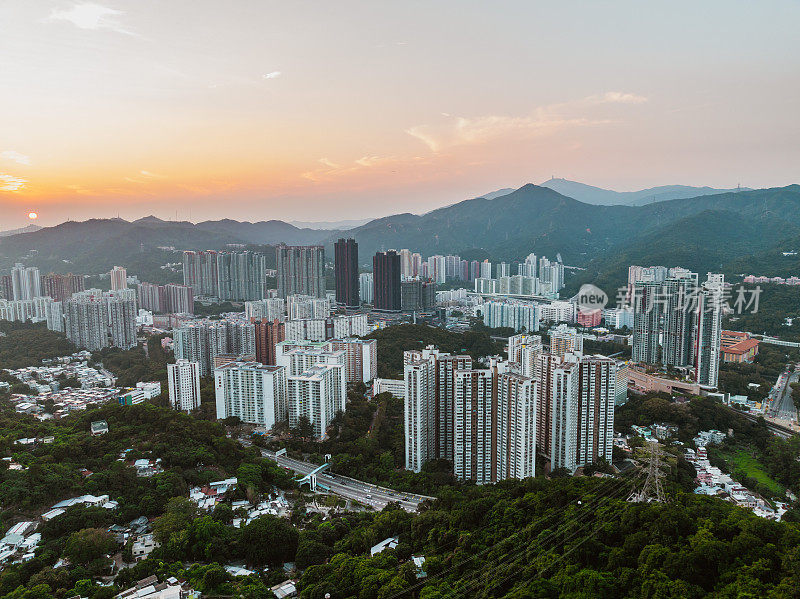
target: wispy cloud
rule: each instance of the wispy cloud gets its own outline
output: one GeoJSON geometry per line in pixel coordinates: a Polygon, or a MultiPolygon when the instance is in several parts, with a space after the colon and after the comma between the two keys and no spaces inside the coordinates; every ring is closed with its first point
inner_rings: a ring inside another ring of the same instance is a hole
{"type": "Polygon", "coordinates": [[[418,125],[407,129],[406,133],[420,140],[433,152],[439,152],[450,147],[479,144],[502,138],[528,138],[548,135],[563,129],[600,126],[614,122],[606,118],[597,118],[585,115],[592,105],[609,104],[640,104],[647,101],[645,97],[629,93],[615,92],[607,92],[573,101],[536,107],[530,114],[520,116],[492,114],[472,117],[456,116],[446,112],[439,113],[446,119],[435,124],[418,125]]]}
{"type": "Polygon", "coordinates": [[[0,173],[0,191],[17,192],[24,188],[28,181],[23,178],[11,175],[0,173]]]}
{"type": "Polygon", "coordinates": [[[426,159],[419,156],[407,158],[395,156],[383,156],[367,155],[345,164],[340,164],[332,161],[327,158],[321,158],[317,161],[325,167],[301,173],[302,178],[315,182],[325,181],[350,175],[378,170],[385,172],[405,164],[418,164],[426,159]]]}
{"type": "Polygon", "coordinates": [[[49,21],[66,21],[78,28],[88,30],[107,30],[126,35],[136,36],[137,34],[125,28],[119,18],[126,13],[100,4],[89,2],[85,2],[72,5],[66,9],[55,8],[50,12],[49,21]]]}
{"type": "Polygon", "coordinates": [[[538,112],[529,116],[518,117],[502,115],[488,115],[470,118],[464,117],[455,117],[436,126],[422,125],[409,128],[406,133],[422,141],[435,153],[449,147],[485,143],[497,138],[510,137],[529,137],[547,135],[563,128],[596,126],[610,123],[608,119],[570,118],[557,117],[538,112]]]}
{"type": "Polygon", "coordinates": [[[136,176],[132,177],[125,177],[124,180],[133,183],[146,183],[151,181],[158,180],[166,178],[165,175],[160,174],[145,170],[140,170],[136,176]]]}
{"type": "Polygon", "coordinates": [[[261,76],[265,79],[274,79],[281,76],[283,72],[279,71],[275,71],[268,73],[261,76]]]}
{"type": "Polygon", "coordinates": [[[648,101],[647,97],[635,94],[629,93],[611,91],[603,94],[594,95],[590,96],[585,99],[587,103],[601,104],[606,103],[633,104],[641,104],[648,101]]]}
{"type": "Polygon", "coordinates": [[[31,160],[29,156],[23,154],[16,151],[10,150],[0,152],[0,159],[4,161],[14,162],[18,164],[25,165],[31,165],[31,160]]]}

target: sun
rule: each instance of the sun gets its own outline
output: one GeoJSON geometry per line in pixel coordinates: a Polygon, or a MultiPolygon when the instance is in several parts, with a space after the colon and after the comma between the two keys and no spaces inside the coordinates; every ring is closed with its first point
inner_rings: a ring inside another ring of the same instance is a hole
{"type": "Polygon", "coordinates": [[[28,214],[28,218],[32,220],[34,220],[38,218],[38,214],[35,212],[29,212],[28,214]]]}

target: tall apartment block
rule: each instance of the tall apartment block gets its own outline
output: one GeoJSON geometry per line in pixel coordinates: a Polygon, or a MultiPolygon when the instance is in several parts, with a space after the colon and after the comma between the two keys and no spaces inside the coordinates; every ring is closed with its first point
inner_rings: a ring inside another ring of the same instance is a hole
{"type": "Polygon", "coordinates": [[[109,274],[110,278],[110,287],[112,291],[117,291],[127,289],[127,273],[125,268],[118,266],[114,266],[109,274]]]}
{"type": "Polygon", "coordinates": [[[348,383],[360,382],[367,383],[377,377],[377,340],[371,339],[344,338],[331,340],[330,344],[334,350],[344,352],[346,361],[346,378],[348,383]]]}
{"type": "Polygon", "coordinates": [[[374,277],[373,273],[359,273],[359,286],[360,300],[365,303],[370,304],[374,303],[374,277]]]}
{"type": "Polygon", "coordinates": [[[284,341],[286,337],[285,330],[285,323],[276,318],[270,321],[266,317],[260,320],[253,319],[255,339],[255,351],[256,361],[266,365],[276,365],[276,348],[277,344],[284,341]]]}
{"type": "Polygon", "coordinates": [[[401,277],[400,256],[392,250],[376,253],[373,259],[374,297],[374,309],[384,311],[400,311],[402,307],[401,302],[401,277]]]}
{"type": "Polygon", "coordinates": [[[324,298],[326,294],[326,288],[324,274],[324,248],[320,246],[291,246],[281,245],[276,248],[277,268],[277,287],[278,297],[286,299],[289,295],[308,295],[320,298],[324,298]]]}
{"type": "Polygon", "coordinates": [[[29,300],[42,295],[41,288],[41,281],[39,269],[35,267],[25,267],[22,263],[17,263],[11,270],[12,300],[29,300]]]}
{"type": "Polygon", "coordinates": [[[634,282],[631,296],[634,324],[632,359],[636,362],[693,368],[696,382],[707,387],[717,387],[721,338],[722,302],[724,291],[724,277],[720,274],[709,273],[705,282],[699,285],[697,274],[678,268],[669,270],[667,277],[657,281],[645,279],[660,277],[663,273],[659,270],[648,275],[637,272],[631,273],[631,277],[642,277],[634,282]]]}
{"type": "Polygon", "coordinates": [[[41,277],[41,290],[44,295],[51,297],[58,302],[68,300],[74,293],[85,290],[85,279],[83,275],[49,273],[41,277]]]}
{"type": "Polygon", "coordinates": [[[201,402],[200,391],[200,380],[199,363],[183,360],[177,360],[176,363],[167,365],[168,384],[170,405],[174,409],[186,412],[190,412],[199,407],[201,402]]]}
{"type": "Polygon", "coordinates": [[[296,427],[300,419],[304,417],[310,421],[316,438],[323,439],[327,436],[327,430],[336,414],[345,409],[345,399],[344,394],[340,392],[340,379],[343,375],[343,367],[319,363],[298,374],[287,376],[287,398],[289,427],[296,427]]]}
{"type": "Polygon", "coordinates": [[[334,244],[335,262],[335,279],[336,303],[343,306],[357,308],[360,304],[358,266],[358,245],[355,240],[351,238],[347,239],[341,238],[334,244]]]}
{"type": "Polygon", "coordinates": [[[286,396],[286,371],[283,367],[263,365],[257,362],[243,362],[239,361],[227,363],[214,371],[216,406],[216,413],[218,420],[234,416],[240,418],[242,422],[259,425],[269,429],[273,427],[276,422],[285,421],[288,416],[286,396]]]}

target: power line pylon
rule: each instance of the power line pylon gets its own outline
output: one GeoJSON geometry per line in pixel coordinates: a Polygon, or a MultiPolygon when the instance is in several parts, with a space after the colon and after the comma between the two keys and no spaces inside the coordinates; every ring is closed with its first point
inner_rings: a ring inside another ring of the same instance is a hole
{"type": "Polygon", "coordinates": [[[662,503],[666,503],[666,497],[661,480],[665,476],[661,469],[661,457],[663,454],[658,443],[651,443],[650,454],[648,458],[647,475],[644,483],[638,491],[634,489],[628,498],[628,502],[642,502],[649,503],[653,502],[662,503]]]}

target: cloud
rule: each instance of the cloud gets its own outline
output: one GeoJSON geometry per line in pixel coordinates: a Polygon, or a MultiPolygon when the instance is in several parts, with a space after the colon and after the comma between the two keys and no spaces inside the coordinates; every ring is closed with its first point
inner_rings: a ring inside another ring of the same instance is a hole
{"type": "Polygon", "coordinates": [[[90,30],[108,30],[127,35],[135,36],[135,33],[124,28],[120,22],[119,18],[124,12],[91,2],[77,3],[67,9],[53,9],[50,14],[48,20],[53,21],[66,21],[81,29],[90,30]]]}
{"type": "Polygon", "coordinates": [[[265,79],[274,79],[282,75],[282,71],[275,71],[268,73],[261,76],[265,79]]]}
{"type": "Polygon", "coordinates": [[[606,103],[631,104],[641,104],[648,101],[647,97],[635,94],[611,91],[603,94],[590,96],[586,98],[587,103],[601,104],[606,103]]]}
{"type": "Polygon", "coordinates": [[[494,139],[508,137],[525,138],[546,135],[561,129],[573,127],[584,127],[601,125],[612,122],[604,119],[566,118],[552,116],[540,110],[533,115],[518,117],[502,115],[489,115],[469,118],[465,117],[454,117],[446,123],[435,126],[422,125],[409,128],[406,133],[422,141],[434,152],[438,152],[448,147],[486,143],[494,139]]]}
{"type": "Polygon", "coordinates": [[[28,181],[25,179],[11,175],[0,173],[0,191],[16,192],[24,188],[28,181]]]}
{"type": "Polygon", "coordinates": [[[146,183],[155,180],[167,178],[163,175],[155,173],[145,170],[140,170],[136,177],[125,177],[124,180],[133,183],[146,183]]]}
{"type": "Polygon", "coordinates": [[[325,157],[318,159],[318,162],[330,168],[337,169],[342,167],[338,164],[330,160],[326,157],[325,157]]]}
{"type": "Polygon", "coordinates": [[[31,161],[29,156],[23,154],[16,151],[10,150],[0,152],[0,159],[7,161],[13,162],[24,165],[31,165],[31,161]]]}
{"type": "Polygon", "coordinates": [[[446,119],[434,125],[417,125],[409,128],[405,132],[423,142],[434,153],[450,147],[485,143],[500,138],[528,138],[548,135],[563,129],[589,127],[605,125],[614,122],[605,118],[593,118],[584,114],[593,106],[604,104],[640,104],[646,102],[647,98],[636,94],[619,92],[606,92],[574,101],[541,106],[534,109],[530,114],[517,116],[492,114],[472,117],[455,116],[447,112],[439,113],[446,119]]]}

